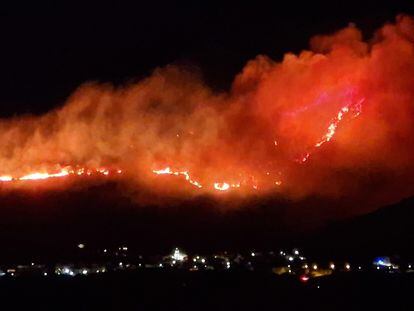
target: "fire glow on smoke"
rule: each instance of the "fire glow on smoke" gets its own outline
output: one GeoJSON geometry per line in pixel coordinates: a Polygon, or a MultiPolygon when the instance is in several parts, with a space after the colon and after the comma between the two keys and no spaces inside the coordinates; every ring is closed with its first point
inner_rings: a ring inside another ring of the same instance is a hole
{"type": "Polygon", "coordinates": [[[217,93],[208,88],[197,75],[175,66],[155,70],[151,77],[119,89],[105,85],[87,84],[74,93],[64,106],[39,117],[29,116],[0,120],[0,184],[28,183],[38,180],[94,175],[109,178],[118,177],[162,193],[168,186],[168,192],[213,193],[236,191],[244,194],[277,192],[293,196],[316,195],[334,195],[352,188],[356,180],[363,180],[365,172],[384,175],[397,172],[414,173],[414,146],[414,20],[407,16],[398,16],[395,24],[387,24],[379,29],[372,40],[364,41],[360,31],[352,25],[331,35],[317,36],[311,39],[310,49],[297,55],[287,53],[282,62],[276,62],[263,55],[249,62],[234,80],[229,92],[217,93]]]}

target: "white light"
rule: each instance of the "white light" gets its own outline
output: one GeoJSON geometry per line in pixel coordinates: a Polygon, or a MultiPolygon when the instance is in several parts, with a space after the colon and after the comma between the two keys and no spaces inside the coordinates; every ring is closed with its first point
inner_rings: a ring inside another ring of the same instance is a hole
{"type": "Polygon", "coordinates": [[[206,260],[204,258],[200,260],[202,261],[200,262],[205,263],[206,260]]]}
{"type": "Polygon", "coordinates": [[[299,255],[299,251],[298,250],[294,250],[294,254],[297,255],[299,255]]]}
{"type": "Polygon", "coordinates": [[[412,264],[408,265],[408,268],[411,269],[411,265],[412,264]]]}
{"type": "Polygon", "coordinates": [[[104,249],[103,252],[106,253],[107,253],[107,249],[104,249]]]}
{"type": "Polygon", "coordinates": [[[217,190],[221,191],[225,191],[229,189],[230,188],[230,184],[226,183],[227,182],[220,183],[216,183],[218,182],[214,183],[214,188],[217,190]]]}
{"type": "Polygon", "coordinates": [[[74,276],[74,272],[72,271],[71,271],[68,273],[72,276],[74,276]]]}
{"type": "Polygon", "coordinates": [[[127,251],[128,249],[128,247],[122,247],[122,250],[127,251]]]}
{"type": "Polygon", "coordinates": [[[172,264],[176,264],[176,261],[174,260],[173,259],[172,264]]]}
{"type": "Polygon", "coordinates": [[[13,179],[13,177],[11,176],[6,175],[4,176],[0,176],[0,181],[12,181],[13,179]]]}
{"type": "Polygon", "coordinates": [[[87,275],[88,273],[89,272],[85,269],[83,269],[82,272],[83,275],[87,275]]]}
{"type": "Polygon", "coordinates": [[[289,262],[290,261],[293,261],[294,259],[294,258],[290,256],[291,257],[288,257],[289,262]]]}
{"type": "Polygon", "coordinates": [[[306,263],[304,266],[305,269],[308,269],[308,265],[306,263]]]}
{"type": "Polygon", "coordinates": [[[363,268],[360,266],[358,266],[358,269],[361,270],[363,268]]]}
{"type": "Polygon", "coordinates": [[[335,265],[333,264],[331,264],[330,267],[332,270],[335,269],[335,265]]]}
{"type": "Polygon", "coordinates": [[[251,256],[254,257],[255,255],[254,251],[253,253],[252,251],[251,256]]]}
{"type": "Polygon", "coordinates": [[[80,243],[79,245],[78,243],[78,248],[82,249],[86,246],[82,243],[80,243]]]}
{"type": "Polygon", "coordinates": [[[171,256],[174,260],[179,261],[183,261],[185,259],[186,255],[187,254],[182,253],[178,248],[175,248],[175,249],[172,256],[171,256]]]}
{"type": "Polygon", "coordinates": [[[14,273],[11,273],[11,276],[14,276],[14,273]]]}
{"type": "Polygon", "coordinates": [[[122,267],[123,265],[123,263],[121,262],[119,262],[119,266],[122,267]]]}
{"type": "Polygon", "coordinates": [[[46,276],[49,274],[46,272],[44,272],[43,275],[46,276]]]}
{"type": "Polygon", "coordinates": [[[32,266],[36,265],[32,262],[31,265],[32,266]]]}
{"type": "Polygon", "coordinates": [[[378,266],[375,268],[378,270],[381,268],[378,266]]]}
{"type": "Polygon", "coordinates": [[[196,258],[193,258],[193,262],[196,262],[196,258]]]}
{"type": "Polygon", "coordinates": [[[316,270],[318,269],[318,267],[315,263],[315,265],[313,265],[313,269],[316,270]]]}
{"type": "Polygon", "coordinates": [[[161,263],[160,262],[159,267],[163,267],[163,264],[161,263]]]}
{"type": "Polygon", "coordinates": [[[350,270],[351,267],[350,264],[346,264],[345,267],[347,270],[350,270]]]}

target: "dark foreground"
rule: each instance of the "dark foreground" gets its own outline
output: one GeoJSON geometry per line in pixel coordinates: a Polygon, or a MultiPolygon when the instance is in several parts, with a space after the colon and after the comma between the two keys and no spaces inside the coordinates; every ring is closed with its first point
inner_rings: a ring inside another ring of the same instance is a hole
{"type": "Polygon", "coordinates": [[[227,272],[183,272],[146,271],[130,274],[111,274],[82,277],[59,277],[55,276],[43,277],[6,278],[0,279],[0,310],[152,310],[321,310],[414,310],[414,275],[404,274],[349,273],[311,280],[305,284],[292,277],[279,277],[269,273],[227,272]]]}

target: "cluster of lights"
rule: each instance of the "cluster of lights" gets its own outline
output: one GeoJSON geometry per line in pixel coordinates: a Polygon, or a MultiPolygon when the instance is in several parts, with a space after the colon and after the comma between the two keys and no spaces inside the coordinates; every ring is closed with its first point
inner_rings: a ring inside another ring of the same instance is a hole
{"type": "MultiPolygon", "coordinates": [[[[93,272],[97,274],[106,272],[106,268],[102,268],[94,270],[88,269],[89,268],[74,269],[70,267],[66,266],[62,267],[57,267],[55,270],[55,274],[57,275],[70,276],[83,275],[85,276],[93,272]]],[[[48,272],[43,272],[43,276],[48,276],[48,272]]]]}
{"type": "MultiPolygon", "coordinates": [[[[293,249],[291,254],[282,250],[278,253],[289,263],[285,266],[274,268],[274,272],[278,274],[286,273],[299,275],[299,281],[306,282],[312,277],[318,277],[332,274],[335,270],[347,272],[351,270],[351,264],[347,262],[340,264],[331,262],[326,266],[322,264],[320,267],[317,263],[301,262],[296,259],[305,259],[298,249],[293,249]]],[[[168,266],[175,266],[181,268],[189,267],[190,271],[196,271],[200,269],[215,269],[214,266],[209,266],[214,262],[206,257],[195,255],[190,258],[181,250],[175,247],[170,255],[163,258],[168,262],[168,266]],[[188,261],[188,265],[184,265],[178,264],[188,261]]],[[[68,276],[97,274],[106,272],[106,268],[95,268],[88,267],[74,268],[70,265],[58,266],[54,269],[54,274],[59,275],[68,276]]],[[[11,276],[20,275],[20,271],[29,267],[39,269],[45,278],[51,273],[44,270],[44,266],[32,262],[28,266],[18,266],[14,269],[8,269],[6,274],[0,270],[0,276],[8,275],[11,276]]],[[[214,255],[214,259],[221,259],[221,268],[230,269],[233,263],[240,264],[239,260],[244,258],[239,255],[231,260],[226,252],[222,255],[214,255]]],[[[388,257],[379,257],[373,263],[374,267],[378,270],[382,268],[387,268],[385,271],[399,269],[397,265],[393,264],[388,257]]],[[[114,269],[114,271],[126,268],[134,269],[142,264],[136,266],[120,261],[114,269]]],[[[150,267],[155,267],[164,268],[166,261],[147,265],[150,267]]],[[[251,251],[249,254],[252,258],[264,256],[262,253],[251,251]]],[[[362,271],[362,266],[354,265],[352,270],[357,271],[362,271]]],[[[406,272],[411,272],[412,264],[406,264],[406,272]]],[[[127,251],[129,247],[121,246],[117,250],[127,251]]],[[[86,245],[81,243],[76,246],[80,249],[84,249],[86,245]]],[[[251,268],[251,261],[246,264],[251,268]]],[[[105,254],[108,249],[104,249],[105,254]]],[[[273,256],[273,252],[268,253],[273,256]]]]}
{"type": "Polygon", "coordinates": [[[303,261],[307,259],[305,257],[300,255],[300,252],[297,248],[293,249],[291,254],[287,253],[286,252],[282,250],[279,252],[280,256],[285,257],[285,259],[289,262],[295,262],[293,261],[298,260],[303,261]]]}
{"type": "Polygon", "coordinates": [[[171,257],[173,260],[174,261],[182,262],[182,261],[186,260],[187,256],[186,254],[182,252],[177,248],[175,248],[173,254],[172,253],[171,257]]]}
{"type": "Polygon", "coordinates": [[[193,258],[193,262],[200,262],[204,264],[205,262],[206,264],[206,259],[202,257],[198,256],[196,256],[193,258]]]}

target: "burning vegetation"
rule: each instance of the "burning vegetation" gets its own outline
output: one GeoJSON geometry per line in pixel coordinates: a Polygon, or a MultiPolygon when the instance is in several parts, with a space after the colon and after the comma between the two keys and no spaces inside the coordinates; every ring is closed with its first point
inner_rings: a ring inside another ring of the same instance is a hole
{"type": "Polygon", "coordinates": [[[151,76],[139,82],[118,88],[91,83],[81,86],[62,107],[41,116],[22,116],[0,121],[0,183],[4,189],[57,178],[97,176],[109,179],[122,179],[130,188],[141,187],[162,195],[175,195],[220,194],[230,191],[241,195],[276,193],[293,199],[311,195],[324,196],[350,195],[357,196],[368,192],[377,193],[379,189],[390,189],[381,193],[380,198],[405,195],[413,190],[407,181],[413,177],[414,97],[414,20],[408,16],[398,16],[394,24],[386,24],[368,41],[363,40],[361,33],[353,24],[331,35],[316,36],[310,40],[310,49],[295,55],[288,52],[280,63],[261,55],[249,62],[235,79],[229,92],[216,93],[205,85],[198,75],[176,66],[155,70],[151,76]]]}

